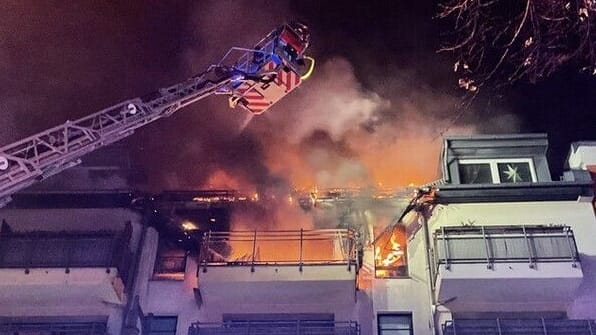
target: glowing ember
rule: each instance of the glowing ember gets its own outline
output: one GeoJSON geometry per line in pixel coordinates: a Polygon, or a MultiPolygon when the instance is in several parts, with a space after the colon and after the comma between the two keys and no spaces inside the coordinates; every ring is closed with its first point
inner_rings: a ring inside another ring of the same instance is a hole
{"type": "Polygon", "coordinates": [[[183,229],[183,230],[187,231],[198,230],[198,226],[194,223],[190,221],[183,221],[181,225],[183,229]]]}

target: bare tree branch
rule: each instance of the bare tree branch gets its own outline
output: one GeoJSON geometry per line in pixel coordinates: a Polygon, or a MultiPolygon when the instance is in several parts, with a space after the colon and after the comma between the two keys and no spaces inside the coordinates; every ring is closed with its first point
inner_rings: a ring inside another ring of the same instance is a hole
{"type": "Polygon", "coordinates": [[[564,67],[574,67],[588,74],[596,76],[596,0],[441,0],[437,17],[451,27],[445,37],[446,42],[437,52],[452,52],[457,59],[453,69],[458,75],[458,85],[470,93],[476,94],[480,88],[497,88],[509,85],[519,80],[538,81],[547,77],[564,67]]]}

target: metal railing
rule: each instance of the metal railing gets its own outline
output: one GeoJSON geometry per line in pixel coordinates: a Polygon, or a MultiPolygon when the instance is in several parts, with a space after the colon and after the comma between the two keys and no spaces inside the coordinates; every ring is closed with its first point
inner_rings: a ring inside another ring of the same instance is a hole
{"type": "Polygon", "coordinates": [[[593,320],[575,320],[545,319],[540,319],[458,319],[445,322],[442,327],[443,335],[474,335],[478,334],[495,335],[559,335],[563,334],[568,335],[596,335],[596,322],[593,320]]]}
{"type": "Polygon", "coordinates": [[[292,321],[253,321],[237,322],[215,323],[193,323],[189,328],[188,335],[285,335],[289,334],[302,335],[360,335],[360,328],[357,322],[353,321],[340,322],[330,321],[316,321],[294,320],[292,321]]]}
{"type": "Polygon", "coordinates": [[[51,335],[55,334],[68,335],[106,335],[107,333],[106,324],[101,322],[75,322],[53,323],[28,323],[24,322],[14,323],[4,323],[0,321],[0,335],[12,335],[16,334],[23,335],[51,335]]]}
{"type": "Polygon", "coordinates": [[[462,263],[485,263],[488,269],[492,269],[494,263],[505,262],[527,262],[530,268],[535,268],[537,262],[568,262],[575,268],[579,260],[578,253],[573,233],[570,227],[566,226],[554,227],[526,226],[480,226],[476,227],[443,227],[434,232],[434,249],[433,256],[436,270],[442,263],[448,271],[451,264],[462,263]]]}
{"type": "Polygon", "coordinates": [[[252,271],[256,265],[298,265],[301,271],[304,265],[327,264],[346,264],[349,271],[352,265],[357,261],[356,236],[355,231],[344,229],[325,229],[321,230],[267,231],[206,232],[202,239],[201,262],[205,272],[208,266],[234,265],[251,266],[252,271]]]}
{"type": "Polygon", "coordinates": [[[117,233],[97,233],[79,234],[57,233],[12,233],[0,235],[0,268],[22,268],[26,269],[39,268],[65,268],[68,273],[69,268],[116,267],[120,276],[126,281],[129,265],[132,258],[128,245],[128,239],[125,234],[117,233]]]}

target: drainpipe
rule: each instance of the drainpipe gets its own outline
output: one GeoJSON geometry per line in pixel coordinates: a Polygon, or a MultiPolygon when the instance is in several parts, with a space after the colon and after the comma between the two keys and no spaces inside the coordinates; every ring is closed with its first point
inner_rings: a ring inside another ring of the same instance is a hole
{"type": "Polygon", "coordinates": [[[430,236],[427,217],[426,213],[424,211],[418,212],[421,214],[423,222],[424,241],[425,253],[425,260],[427,267],[428,279],[429,281],[428,286],[430,298],[431,307],[431,313],[432,321],[430,325],[432,333],[436,335],[439,335],[437,324],[436,313],[436,309],[435,307],[437,303],[435,295],[435,286],[431,261],[430,236]]]}
{"type": "Polygon", "coordinates": [[[134,296],[136,291],[135,282],[138,276],[140,260],[144,245],[144,243],[150,221],[149,218],[152,212],[150,206],[144,204],[143,208],[141,221],[142,229],[140,238],[133,258],[132,271],[128,276],[126,285],[127,295],[127,301],[122,313],[122,320],[121,335],[136,335],[140,334],[140,330],[137,327],[137,323],[138,319],[144,317],[137,312],[140,308],[138,298],[134,296]]]}

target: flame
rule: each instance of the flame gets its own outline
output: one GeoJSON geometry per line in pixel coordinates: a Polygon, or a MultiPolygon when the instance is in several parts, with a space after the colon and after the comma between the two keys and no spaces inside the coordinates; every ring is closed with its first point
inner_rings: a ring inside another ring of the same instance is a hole
{"type": "Polygon", "coordinates": [[[392,266],[400,260],[404,256],[404,252],[402,249],[400,244],[395,240],[396,236],[392,233],[390,240],[391,247],[387,253],[386,253],[384,259],[381,252],[381,248],[378,246],[376,250],[377,254],[377,259],[383,266],[387,267],[392,266]]]}
{"type": "Polygon", "coordinates": [[[198,227],[195,223],[188,220],[186,220],[181,223],[181,227],[182,227],[184,231],[188,231],[197,230],[198,228],[198,227]]]}
{"type": "Polygon", "coordinates": [[[406,250],[407,240],[405,228],[403,225],[395,225],[391,231],[386,232],[376,241],[374,250],[375,264],[375,272],[377,277],[390,277],[404,275],[403,270],[407,265],[406,250]]]}

